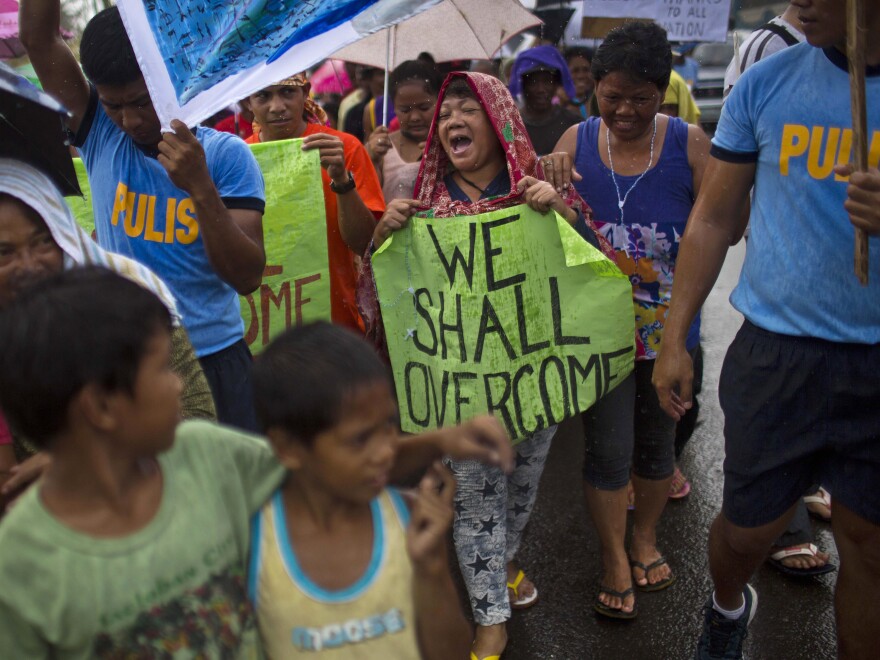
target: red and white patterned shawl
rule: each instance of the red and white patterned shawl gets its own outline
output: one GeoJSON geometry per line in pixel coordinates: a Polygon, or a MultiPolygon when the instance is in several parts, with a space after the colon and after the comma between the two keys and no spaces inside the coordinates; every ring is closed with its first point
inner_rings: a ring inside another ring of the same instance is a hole
{"type": "MultiPolygon", "coordinates": [[[[518,109],[506,86],[496,77],[478,73],[454,72],[448,75],[440,91],[433,120],[427,137],[426,150],[415,184],[415,198],[421,201],[424,206],[432,209],[434,217],[448,217],[458,215],[475,215],[522,203],[515,187],[525,175],[544,180],[542,167],[533,147],[518,109]],[[457,79],[464,79],[485,111],[500,143],[504,149],[510,183],[509,195],[473,202],[452,200],[443,179],[451,170],[448,157],[439,140],[438,116],[449,85],[457,79]]],[[[566,197],[566,203],[589,214],[588,206],[572,188],[566,197]]]]}

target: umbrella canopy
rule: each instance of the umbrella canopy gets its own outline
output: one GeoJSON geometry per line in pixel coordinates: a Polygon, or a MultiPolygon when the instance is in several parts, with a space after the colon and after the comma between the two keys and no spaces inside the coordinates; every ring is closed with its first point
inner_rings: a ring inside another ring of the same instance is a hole
{"type": "Polygon", "coordinates": [[[11,157],[29,162],[50,176],[64,195],[82,195],[66,140],[64,119],[69,115],[65,108],[4,64],[0,63],[0,156],[11,157]]]}
{"type": "Polygon", "coordinates": [[[352,84],[345,69],[344,61],[336,60],[330,60],[328,59],[309,76],[309,81],[311,84],[311,92],[317,95],[328,94],[337,94],[342,95],[352,88],[352,84]]]}
{"type": "Polygon", "coordinates": [[[0,0],[0,59],[10,59],[22,56],[25,52],[18,38],[18,3],[14,0],[0,0]]]}
{"type": "Polygon", "coordinates": [[[422,52],[429,52],[437,62],[468,59],[490,59],[508,39],[527,28],[540,24],[540,20],[515,0],[444,0],[437,5],[396,25],[368,36],[334,53],[332,57],[384,69],[389,62],[392,69],[403,61],[414,59],[422,52]],[[390,63],[386,58],[390,36],[390,63]]]}
{"type": "MultiPolygon", "coordinates": [[[[25,55],[25,50],[19,39],[18,14],[19,7],[17,0],[0,0],[0,60],[17,58],[25,55]]],[[[74,34],[62,29],[62,34],[65,39],[71,38],[74,34]]]]}

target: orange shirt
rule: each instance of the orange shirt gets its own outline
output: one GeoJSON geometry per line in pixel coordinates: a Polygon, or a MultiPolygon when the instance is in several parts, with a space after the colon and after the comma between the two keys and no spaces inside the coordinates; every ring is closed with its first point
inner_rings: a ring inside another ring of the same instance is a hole
{"type": "MultiPolygon", "coordinates": [[[[357,309],[355,296],[357,272],[354,261],[354,255],[342,239],[338,223],[337,195],[329,188],[330,178],[322,167],[321,172],[324,192],[330,277],[331,307],[331,317],[334,322],[364,332],[364,326],[357,309]]],[[[356,190],[367,208],[372,212],[377,221],[385,211],[384,198],[377,174],[365,148],[355,137],[323,125],[308,123],[302,137],[322,132],[337,136],[343,141],[345,166],[352,173],[356,183],[356,190]]],[[[255,134],[246,140],[247,144],[260,142],[259,135],[255,134]]]]}

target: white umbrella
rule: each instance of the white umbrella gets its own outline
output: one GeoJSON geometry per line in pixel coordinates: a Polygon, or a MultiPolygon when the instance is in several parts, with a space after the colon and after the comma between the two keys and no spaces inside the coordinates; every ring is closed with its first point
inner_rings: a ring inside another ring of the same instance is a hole
{"type": "Polygon", "coordinates": [[[470,59],[491,59],[504,43],[514,35],[542,22],[515,0],[442,0],[438,5],[387,29],[381,30],[337,51],[331,57],[379,68],[394,68],[403,61],[414,59],[422,52],[429,52],[437,62],[470,59]]]}
{"type": "MultiPolygon", "coordinates": [[[[491,59],[504,43],[519,32],[541,23],[540,19],[524,8],[518,0],[442,0],[439,4],[400,23],[374,33],[335,52],[331,57],[384,69],[389,72],[403,61],[415,59],[421,52],[429,52],[436,62],[472,59],[491,59]]],[[[388,74],[385,81],[383,118],[388,116],[388,74]]]]}

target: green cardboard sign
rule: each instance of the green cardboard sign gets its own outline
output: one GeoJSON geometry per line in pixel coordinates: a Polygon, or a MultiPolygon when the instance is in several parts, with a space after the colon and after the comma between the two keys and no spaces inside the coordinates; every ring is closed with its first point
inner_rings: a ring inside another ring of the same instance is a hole
{"type": "MultiPolygon", "coordinates": [[[[261,286],[253,293],[241,297],[241,310],[244,323],[246,341],[254,353],[260,352],[274,336],[292,325],[319,319],[330,320],[330,289],[325,209],[318,151],[301,151],[301,139],[250,145],[263,173],[266,190],[266,206],[263,218],[264,245],[267,259],[261,286]]],[[[90,189],[84,166],[80,159],[73,159],[84,198],[67,198],[77,222],[91,234],[95,230],[90,189]]]]}
{"type": "Polygon", "coordinates": [[[482,215],[443,219],[415,217],[373,254],[373,267],[397,392],[403,430],[415,432],[461,422],[486,411],[497,415],[515,442],[586,409],[620,383],[634,369],[634,323],[630,280],[609,260],[589,244],[557,213],[542,215],[523,205],[482,215]]]}
{"type": "Polygon", "coordinates": [[[85,167],[83,161],[79,158],[73,158],[74,168],[83,194],[82,198],[73,196],[66,198],[66,201],[71,210],[76,221],[90,235],[95,239],[95,227],[90,186],[85,167]]]}
{"type": "Polygon", "coordinates": [[[250,145],[263,173],[266,190],[266,209],[263,220],[267,264],[260,289],[242,298],[242,315],[245,325],[245,338],[254,353],[260,352],[274,336],[290,326],[320,319],[330,320],[330,287],[325,207],[318,150],[301,151],[302,139],[297,139],[250,145]]]}

